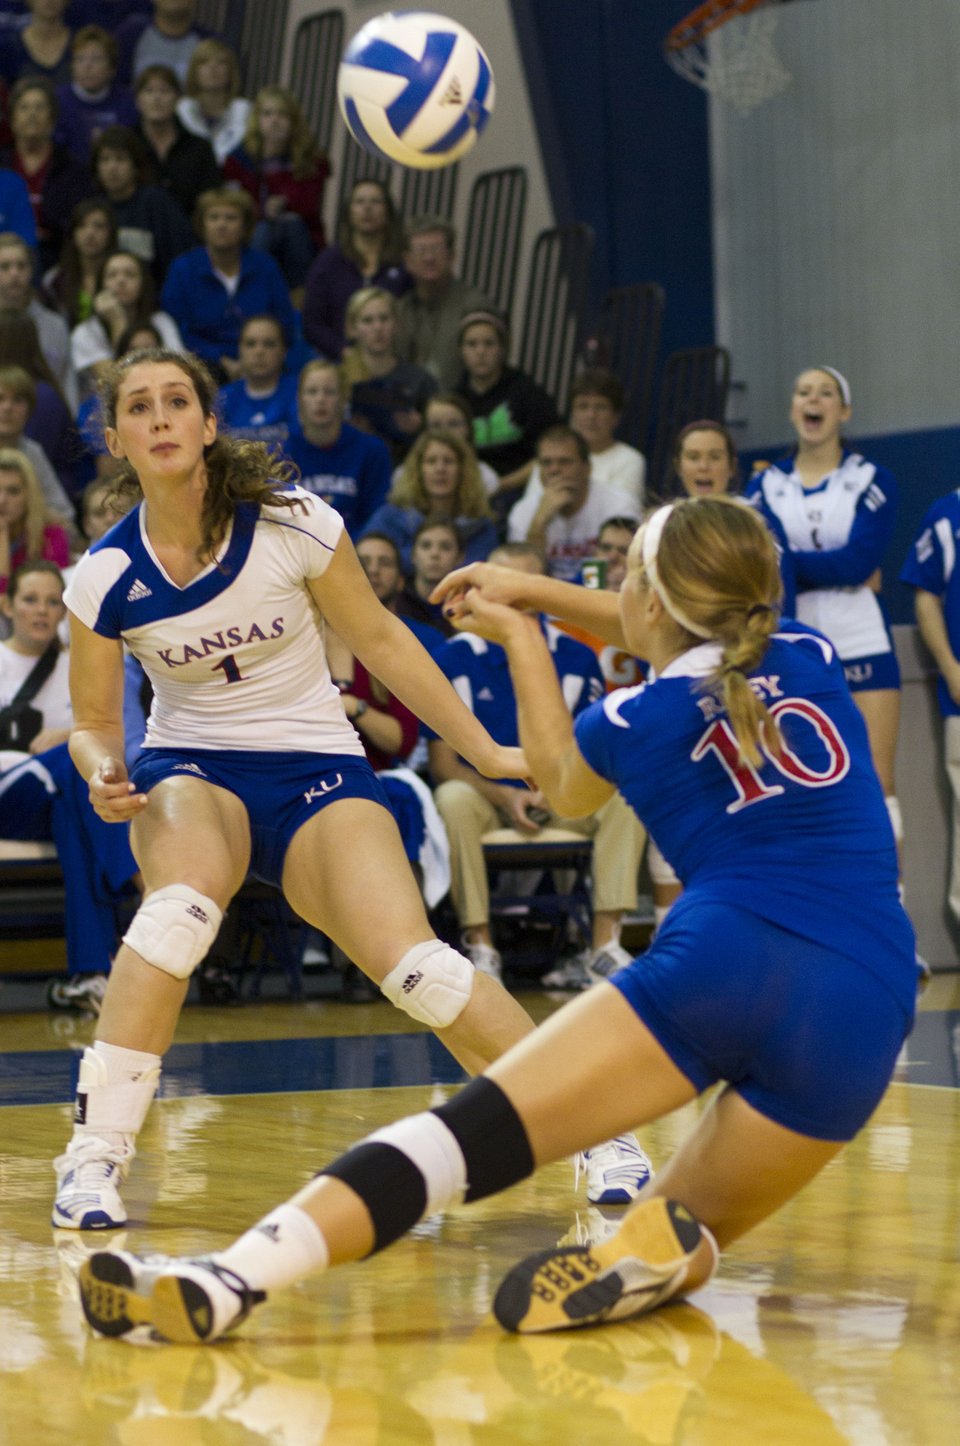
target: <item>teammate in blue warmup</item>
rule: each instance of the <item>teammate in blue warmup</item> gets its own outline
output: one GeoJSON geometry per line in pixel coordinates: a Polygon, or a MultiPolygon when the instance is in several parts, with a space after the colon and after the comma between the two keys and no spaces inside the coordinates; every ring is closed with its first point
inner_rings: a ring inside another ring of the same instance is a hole
{"type": "Polygon", "coordinates": [[[833,367],[817,366],[800,373],[794,384],[790,414],[798,445],[788,458],[766,469],[749,483],[745,493],[784,532],[793,558],[797,590],[796,617],[829,636],[842,662],[849,687],[866,722],[873,757],[898,845],[902,839],[901,813],[896,793],[894,766],[900,709],[900,675],[889,626],[879,597],[880,567],[895,524],[897,485],[889,471],[845,446],[841,430],[851,417],[851,392],[846,378],[833,367]]]}
{"type": "Polygon", "coordinates": [[[939,669],[937,693],[944,724],[946,768],[953,798],[951,870],[948,891],[948,905],[955,920],[960,923],[960,571],[957,567],[957,548],[960,535],[960,491],[955,490],[934,502],[923,519],[916,540],[900,574],[900,580],[914,589],[916,618],[920,632],[939,669]]]}
{"type": "Polygon", "coordinates": [[[71,1229],[112,1228],[127,1219],[119,1191],[193,972],[210,948],[227,905],[249,872],[280,886],[296,912],[334,940],[398,1007],[433,1028],[470,1073],[481,1069],[533,1026],[509,994],[433,935],[393,818],[330,676],[322,645],[325,620],[377,678],[479,768],[493,776],[517,775],[524,767],[520,752],[495,745],[406,627],[380,605],[370,588],[339,515],[303,488],[286,488],[263,444],[217,438],[213,378],[193,357],[158,350],[131,354],[108,371],[101,394],[107,447],[124,466],[117,485],[143,500],[79,562],[66,596],[71,618],[72,756],[100,819],[131,822],[131,843],[145,881],[145,896],[113,964],[94,1045],[82,1054],[74,1135],[58,1164],[54,1224],[71,1229]],[[124,644],[143,665],[154,691],[146,743],[128,779],[121,722],[124,644]]]}
{"type": "Polygon", "coordinates": [[[862,724],[833,645],[808,627],[778,620],[778,560],[769,533],[754,510],[731,498],[697,498],[659,508],[631,543],[627,577],[619,596],[476,564],[441,584],[457,624],[506,648],[520,708],[520,735],[534,777],[558,813],[588,813],[620,789],[651,830],[685,888],[646,955],[570,1003],[444,1105],[376,1131],[226,1250],[204,1261],[142,1260],[125,1253],[95,1255],[80,1271],[85,1314],[98,1332],[121,1336],[143,1322],[169,1340],[211,1340],[243,1318],[265,1294],[312,1271],[365,1256],[393,1242],[426,1214],[503,1189],[545,1163],[686,1104],[715,1083],[722,1086],[679,1149],[606,1242],[546,1249],[513,1268],[499,1289],[493,1310],[503,1327],[524,1332],[560,1329],[639,1315],[706,1282],[723,1247],[763,1220],[809,1182],[865,1124],[883,1095],[914,1012],[913,932],[898,900],[895,844],[862,724]],[[539,624],[524,608],[560,615],[650,660],[656,681],[608,695],[571,722],[539,624]]]}

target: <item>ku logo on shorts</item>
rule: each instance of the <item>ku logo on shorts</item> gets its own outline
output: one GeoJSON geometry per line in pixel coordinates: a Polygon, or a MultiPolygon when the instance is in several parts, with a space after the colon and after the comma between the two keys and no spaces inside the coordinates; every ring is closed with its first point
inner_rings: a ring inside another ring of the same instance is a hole
{"type": "Polygon", "coordinates": [[[321,781],[319,787],[313,786],[304,793],[305,800],[308,804],[313,801],[320,798],[334,790],[342,784],[342,774],[338,772],[334,781],[332,782],[321,781]]]}

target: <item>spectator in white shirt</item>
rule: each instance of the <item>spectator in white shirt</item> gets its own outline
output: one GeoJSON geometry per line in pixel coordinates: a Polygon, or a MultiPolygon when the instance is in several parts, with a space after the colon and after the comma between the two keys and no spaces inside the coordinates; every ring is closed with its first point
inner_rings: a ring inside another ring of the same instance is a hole
{"type": "Polygon", "coordinates": [[[530,496],[528,491],[512,509],[508,518],[508,539],[533,543],[545,556],[549,575],[569,582],[577,577],[583,559],[593,555],[602,524],[610,517],[630,514],[636,510],[636,500],[628,493],[616,489],[592,476],[590,449],[585,439],[570,426],[559,425],[544,432],[538,441],[537,459],[542,479],[540,496],[530,496]]]}

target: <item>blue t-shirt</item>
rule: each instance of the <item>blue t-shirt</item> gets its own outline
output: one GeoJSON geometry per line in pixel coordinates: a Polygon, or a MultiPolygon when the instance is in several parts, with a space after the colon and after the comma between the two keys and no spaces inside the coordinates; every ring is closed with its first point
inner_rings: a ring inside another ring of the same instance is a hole
{"type": "MultiPolygon", "coordinates": [[[[956,490],[932,504],[924,517],[917,537],[900,574],[900,580],[908,585],[930,592],[941,599],[949,643],[954,654],[960,658],[960,571],[956,566],[958,540],[960,536],[960,490],[956,490]]],[[[951,698],[943,679],[938,677],[938,699],[944,717],[960,715],[960,706],[951,698]]]]}
{"type": "MultiPolygon", "coordinates": [[[[454,687],[461,699],[499,745],[513,747],[519,744],[517,705],[505,649],[474,634],[465,632],[448,639],[434,656],[434,660],[454,687]]],[[[552,624],[544,621],[542,626],[566,704],[574,718],[604,694],[604,685],[597,658],[592,649],[563,633],[552,624]]],[[[428,738],[437,737],[422,723],[421,734],[428,738]]],[[[501,780],[517,787],[525,786],[521,780],[501,780]]]]}
{"type": "Polygon", "coordinates": [[[726,712],[700,685],[719,660],[719,644],[709,642],[692,648],[665,668],[655,682],[615,692],[580,716],[575,725],[577,744],[591,769],[614,784],[637,813],[680,878],[688,896],[735,904],[788,930],[854,959],[880,977],[907,1009],[912,1009],[916,987],[912,930],[898,899],[896,848],[880,785],[871,761],[865,724],[850,695],[834,647],[820,634],[791,621],[774,638],[750,682],[780,725],[786,748],[781,760],[766,759],[758,770],[742,762],[726,712]]]}
{"type": "Polygon", "coordinates": [[[284,449],[286,454],[300,469],[302,486],[336,509],[343,518],[351,539],[355,540],[384,500],[390,488],[392,465],[388,449],[380,439],[361,432],[348,424],[343,424],[338,440],[331,447],[319,447],[313,444],[299,431],[291,435],[284,449]]]}
{"type": "Polygon", "coordinates": [[[290,436],[299,426],[297,410],[297,376],[284,374],[273,392],[269,396],[253,398],[249,395],[246,381],[239,379],[220,388],[217,400],[223,431],[230,436],[285,447],[290,436]]]}

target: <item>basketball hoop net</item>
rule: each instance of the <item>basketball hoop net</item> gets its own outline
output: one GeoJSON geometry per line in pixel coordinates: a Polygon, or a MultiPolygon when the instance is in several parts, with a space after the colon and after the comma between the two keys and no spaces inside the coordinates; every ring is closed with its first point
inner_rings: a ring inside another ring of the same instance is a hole
{"type": "Polygon", "coordinates": [[[781,0],[707,0],[671,30],[664,45],[666,59],[678,74],[731,105],[744,116],[789,85],[791,76],[776,52],[774,37],[778,22],[776,6],[781,0]]]}

